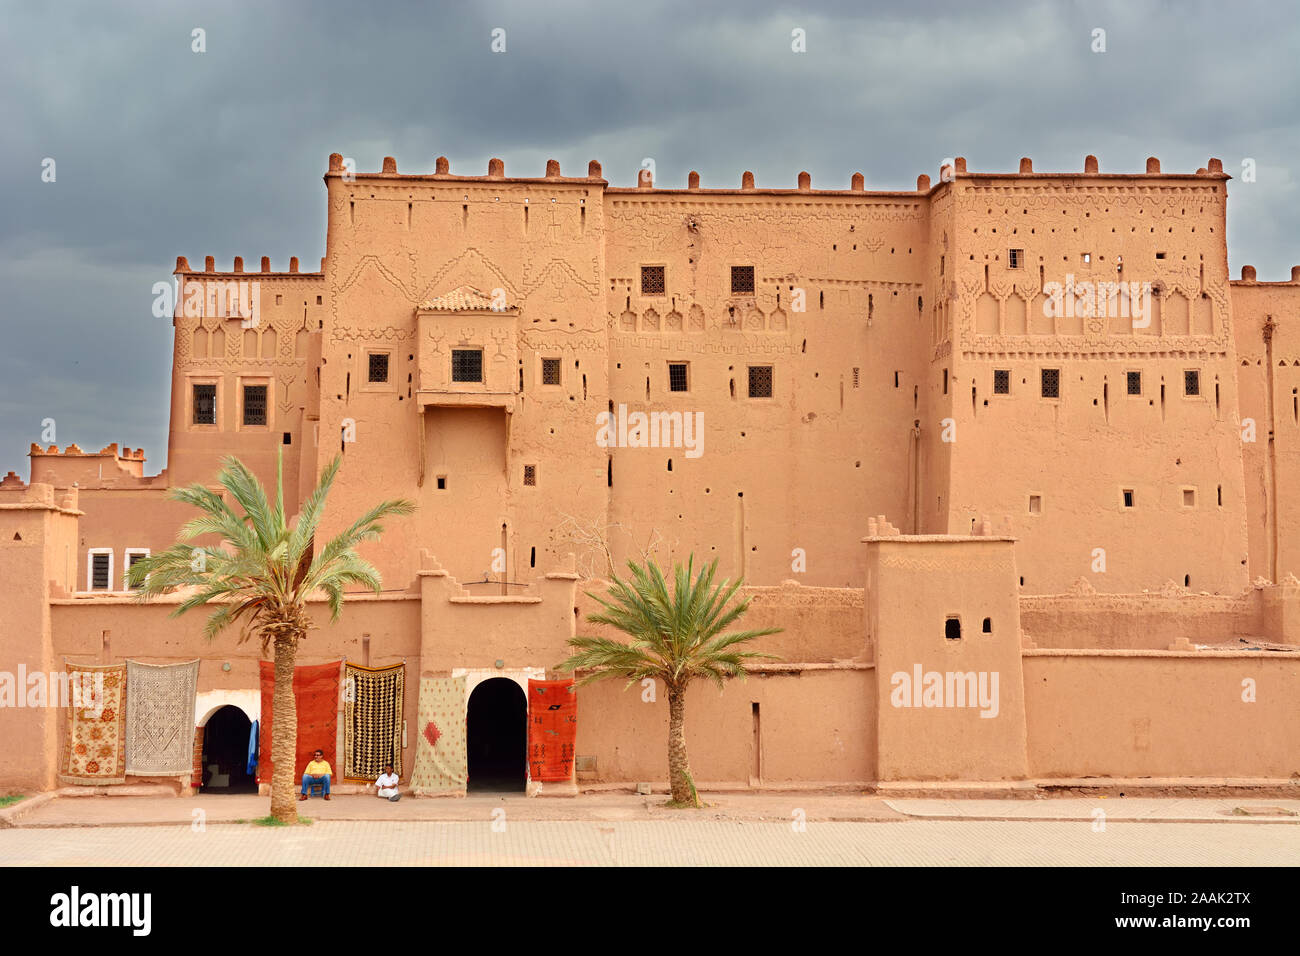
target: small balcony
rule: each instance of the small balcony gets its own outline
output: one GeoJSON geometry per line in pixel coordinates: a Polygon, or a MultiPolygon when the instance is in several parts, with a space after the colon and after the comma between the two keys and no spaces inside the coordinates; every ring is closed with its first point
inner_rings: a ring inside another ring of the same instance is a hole
{"type": "Polygon", "coordinates": [[[416,397],[419,407],[494,407],[513,412],[518,392],[517,308],[469,286],[463,286],[425,302],[417,309],[419,376],[416,397]]]}

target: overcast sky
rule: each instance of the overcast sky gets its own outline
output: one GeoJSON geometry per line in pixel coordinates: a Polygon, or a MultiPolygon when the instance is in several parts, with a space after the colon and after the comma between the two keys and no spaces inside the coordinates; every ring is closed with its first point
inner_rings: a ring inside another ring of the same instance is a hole
{"type": "Polygon", "coordinates": [[[476,3],[209,2],[67,3],[4,2],[0,31],[0,468],[28,477],[27,449],[52,417],[59,443],[96,449],[112,441],[147,449],[149,473],[165,466],[171,322],[151,316],[153,283],[168,280],[178,253],[199,267],[209,253],[226,269],[237,254],[254,270],[262,254],[283,270],[293,254],[310,270],[324,253],[326,157],[336,150],[371,171],[392,154],[403,172],[432,171],[435,156],[448,155],[453,173],[484,175],[489,156],[504,158],[507,175],[540,176],[549,157],[576,176],[597,158],[611,184],[632,186],[643,157],[654,158],[659,186],[684,186],[688,170],[699,170],[705,186],[737,186],[745,169],[762,185],[790,187],[804,168],[819,188],[846,188],[853,171],[864,172],[868,188],[913,188],[920,172],[936,177],[942,158],[965,155],[970,171],[1013,172],[1024,155],[1041,171],[1081,171],[1085,154],[1097,154],[1103,172],[1142,171],[1147,155],[1160,157],[1165,171],[1193,171],[1217,155],[1229,174],[1229,261],[1234,277],[1245,262],[1257,265],[1261,279],[1283,279],[1300,259],[1300,191],[1292,164],[1300,151],[1300,16],[1281,3],[832,2],[801,5],[734,0],[476,3]],[[791,52],[794,29],[806,31],[806,53],[791,52]],[[505,53],[490,49],[495,28],[505,30],[505,53]],[[1257,182],[1241,181],[1246,159],[1255,160],[1257,182]],[[192,51],[194,29],[204,29],[206,52],[192,51]],[[1096,28],[1105,29],[1105,53],[1092,52],[1096,28]],[[41,181],[45,159],[55,160],[55,182],[41,181]]]}

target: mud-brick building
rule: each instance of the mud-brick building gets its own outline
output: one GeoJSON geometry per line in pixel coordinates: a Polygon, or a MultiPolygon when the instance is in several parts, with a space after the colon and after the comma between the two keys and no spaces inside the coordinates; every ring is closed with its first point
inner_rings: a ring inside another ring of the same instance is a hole
{"type": "MultiPolygon", "coordinates": [[[[751,620],[785,628],[761,648],[780,656],[746,683],[691,692],[688,732],[697,779],[707,786],[888,785],[950,780],[1057,781],[1086,777],[1280,781],[1300,772],[1299,478],[1300,266],[1285,281],[1229,280],[1226,243],[1228,177],[1217,159],[1193,172],[1104,173],[1090,156],[1079,173],[972,173],[961,157],[907,191],[869,190],[859,174],[844,189],[770,188],[744,173],[739,188],[663,188],[643,172],[634,188],[611,187],[594,161],[582,176],[508,177],[499,159],[482,175],[455,175],[441,158],[432,173],[357,173],[336,153],[325,175],[328,227],[319,271],[217,268],[177,258],[168,468],[148,475],[142,449],[32,446],[29,482],[12,473],[0,486],[0,671],[197,661],[192,767],[161,774],[104,773],[106,780],[167,779],[183,791],[252,785],[238,758],[263,710],[257,648],[201,639],[201,617],[168,618],[168,601],[141,606],[125,588],[134,557],[169,546],[187,515],[168,489],[214,479],[221,456],[236,454],[269,482],[283,454],[288,506],[295,509],[328,459],[344,454],[325,532],[381,498],[412,497],[419,507],[369,550],[387,590],[351,599],[341,624],[316,630],[302,649],[304,667],[337,664],[339,688],[366,667],[405,675],[384,728],[407,782],[422,792],[459,792],[481,780],[537,790],[664,780],[667,711],[661,688],[581,688],[567,781],[537,780],[523,754],[534,703],[527,683],[549,678],[593,603],[583,593],[629,556],[717,558],[725,576],[744,575],[755,601],[751,620]],[[426,744],[438,772],[419,769],[426,744]]],[[[0,705],[0,787],[49,788],[68,776],[69,709],[0,705]]],[[[336,760],[353,761],[367,730],[344,689],[333,711],[336,760]]]]}

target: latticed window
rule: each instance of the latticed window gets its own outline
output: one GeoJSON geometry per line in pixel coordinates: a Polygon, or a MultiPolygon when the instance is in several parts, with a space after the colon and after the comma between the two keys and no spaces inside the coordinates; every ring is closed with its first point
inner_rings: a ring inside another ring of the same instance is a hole
{"type": "Polygon", "coordinates": [[[689,387],[688,374],[688,365],[685,363],[669,363],[669,389],[673,392],[687,392],[689,387]]]}
{"type": "Polygon", "coordinates": [[[561,385],[561,360],[558,358],[542,358],[542,384],[547,385],[561,385]]]}
{"type": "Polygon", "coordinates": [[[641,295],[665,295],[665,266],[641,266],[641,295]]]}
{"type": "Polygon", "coordinates": [[[1010,371],[1005,369],[994,369],[993,388],[994,394],[1009,394],[1010,388],[1010,371]]]}
{"type": "Polygon", "coordinates": [[[107,553],[96,553],[91,555],[91,590],[108,590],[110,586],[110,577],[111,555],[107,553]]]}
{"type": "Polygon", "coordinates": [[[537,484],[536,477],[536,465],[529,464],[524,466],[523,475],[523,484],[526,486],[534,486],[537,484]]]}
{"type": "Polygon", "coordinates": [[[1184,394],[1190,396],[1196,396],[1200,394],[1199,370],[1185,370],[1184,375],[1184,394]]]}
{"type": "Polygon", "coordinates": [[[267,425],[267,385],[246,385],[243,389],[243,424],[248,426],[267,425]]]}
{"type": "Polygon", "coordinates": [[[773,366],[750,366],[748,370],[748,391],[749,397],[773,397],[773,366]]]}
{"type": "Polygon", "coordinates": [[[368,383],[386,383],[389,379],[389,354],[373,352],[368,354],[368,383]]]}
{"type": "Polygon", "coordinates": [[[755,290],[755,271],[754,266],[731,266],[731,294],[752,294],[755,290]]]}
{"type": "Polygon", "coordinates": [[[1042,397],[1053,398],[1058,398],[1060,393],[1060,369],[1050,368],[1041,369],[1041,391],[1042,397]]]}
{"type": "Polygon", "coordinates": [[[1008,268],[1013,269],[1021,269],[1024,255],[1023,249],[1010,249],[1008,252],[1008,268]]]}
{"type": "Polygon", "coordinates": [[[482,350],[462,349],[453,349],[452,354],[452,382],[483,382],[483,371],[482,350]]]}
{"type": "Polygon", "coordinates": [[[1127,394],[1140,396],[1142,394],[1141,375],[1141,371],[1130,371],[1126,373],[1127,385],[1127,394]]]}
{"type": "Polygon", "coordinates": [[[193,424],[216,424],[216,384],[195,384],[193,388],[193,424]]]}

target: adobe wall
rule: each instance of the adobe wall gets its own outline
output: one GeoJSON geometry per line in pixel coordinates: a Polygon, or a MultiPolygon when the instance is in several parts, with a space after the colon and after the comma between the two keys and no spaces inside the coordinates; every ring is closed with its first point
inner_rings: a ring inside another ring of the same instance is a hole
{"type": "MultiPolygon", "coordinates": [[[[926,197],[919,193],[811,192],[811,180],[797,190],[758,193],[748,179],[740,190],[605,189],[605,306],[612,329],[609,336],[610,400],[634,410],[699,412],[705,429],[697,458],[676,447],[614,449],[610,521],[628,527],[639,542],[658,530],[668,553],[720,560],[720,574],[771,585],[793,576],[807,585],[861,587],[860,528],[844,514],[905,513],[910,506],[909,462],[915,388],[922,369],[917,319],[930,229],[926,197]],[[772,367],[772,397],[749,397],[749,367],[772,367]],[[641,266],[664,266],[663,294],[642,295],[641,266]],[[731,266],[754,266],[754,292],[732,292],[731,266]],[[687,363],[688,390],[669,391],[668,362],[687,363]]],[[[630,556],[622,538],[617,558],[630,556]]]]}
{"type": "Polygon", "coordinates": [[[1030,773],[1036,778],[1133,777],[1294,779],[1300,772],[1300,738],[1293,732],[1300,723],[1300,653],[1025,650],[1023,659],[1030,773]],[[1254,681],[1255,702],[1243,701],[1246,680],[1254,681]]]}
{"type": "Polygon", "coordinates": [[[1295,550],[1300,521],[1294,504],[1300,491],[1300,326],[1300,267],[1293,268],[1290,281],[1260,282],[1253,266],[1243,266],[1241,280],[1232,282],[1232,299],[1237,320],[1235,339],[1238,358],[1237,376],[1241,399],[1239,434],[1246,480],[1250,575],[1278,582],[1288,574],[1300,574],[1300,553],[1295,550]]]}
{"type": "MultiPolygon", "coordinates": [[[[689,758],[697,785],[770,786],[787,783],[864,784],[876,779],[875,675],[868,664],[836,667],[810,665],[800,669],[753,674],[743,681],[729,681],[721,692],[709,682],[693,683],[687,694],[686,729],[689,758]]],[[[657,681],[652,701],[647,687],[612,678],[580,688],[576,752],[579,761],[578,784],[663,782],[667,772],[668,706],[662,683],[657,681]],[[583,770],[586,758],[594,758],[595,770],[583,770]]]]}
{"type": "MultiPolygon", "coordinates": [[[[750,607],[738,628],[746,630],[779,626],[781,633],[761,637],[751,643],[750,650],[777,655],[781,662],[795,663],[871,662],[872,650],[863,629],[863,590],[856,589],[808,587],[787,580],[777,587],[742,587],[737,594],[737,600],[750,599],[750,607]]],[[[576,633],[585,636],[617,636],[607,627],[589,623],[588,618],[602,608],[589,594],[607,595],[609,584],[602,580],[585,580],[578,583],[575,604],[577,610],[576,633]]]]}
{"type": "Polygon", "coordinates": [[[1020,620],[1023,633],[1036,647],[1062,649],[1125,649],[1165,650],[1182,638],[1194,644],[1218,644],[1243,638],[1284,642],[1284,629],[1277,615],[1266,616],[1263,592],[1253,587],[1237,596],[1192,594],[1177,586],[1148,594],[1102,594],[1078,584],[1066,594],[1025,596],[1020,599],[1020,620]]]}
{"type": "MultiPolygon", "coordinates": [[[[1225,177],[1217,160],[1193,176],[1159,175],[1159,160],[1148,161],[1148,175],[1105,176],[1090,158],[1090,173],[1034,175],[1026,159],[1019,175],[962,174],[947,185],[957,206],[946,283],[952,308],[955,441],[949,519],[952,531],[965,534],[978,514],[1010,515],[1026,593],[1057,593],[1091,569],[1102,549],[1107,570],[1092,581],[1099,591],[1120,593],[1159,588],[1167,579],[1216,593],[1236,594],[1247,584],[1245,502],[1237,421],[1236,360],[1225,239],[1225,177]],[[1048,283],[1150,282],[1154,291],[1149,325],[1141,328],[1114,303],[1106,317],[1095,317],[1076,299],[1074,315],[1044,316],[1048,283]],[[1041,371],[1059,369],[1059,398],[1042,396],[1041,371]],[[1010,394],[994,394],[994,370],[1009,372],[1010,394]],[[1199,395],[1184,394],[1184,372],[1199,371],[1199,395]],[[1129,371],[1141,374],[1140,394],[1128,394],[1129,371]],[[1008,250],[1019,249],[1023,258],[1013,269],[1008,250]],[[1124,489],[1135,494],[1134,507],[1124,506],[1124,489]]],[[[932,375],[940,379],[946,363],[936,363],[932,375]]]]}
{"type": "Polygon", "coordinates": [[[77,491],[58,492],[48,484],[23,485],[12,473],[0,485],[0,577],[5,583],[5,599],[0,609],[0,669],[8,672],[14,698],[0,708],[0,738],[6,742],[0,749],[0,792],[43,790],[54,785],[58,747],[48,697],[44,702],[31,695],[24,678],[37,673],[46,675],[63,670],[53,643],[48,598],[52,590],[66,590],[70,585],[71,550],[76,539],[77,491]]]}
{"type": "MultiPolygon", "coordinates": [[[[313,337],[319,333],[325,310],[326,282],[320,273],[298,273],[296,257],[289,273],[272,273],[265,258],[260,272],[244,272],[242,259],[237,257],[233,272],[218,272],[210,256],[203,271],[191,269],[185,257],[178,257],[176,273],[182,292],[176,303],[167,473],[173,486],[213,481],[221,458],[234,453],[266,483],[274,483],[276,451],[284,450],[287,505],[295,511],[299,496],[299,457],[305,447],[314,459],[313,392],[315,369],[311,363],[313,337]],[[268,386],[266,425],[243,425],[242,385],[268,386]],[[215,425],[194,422],[193,387],[196,383],[217,385],[217,421],[215,425]]],[[[314,461],[310,470],[313,481],[317,472],[314,461]]]]}

